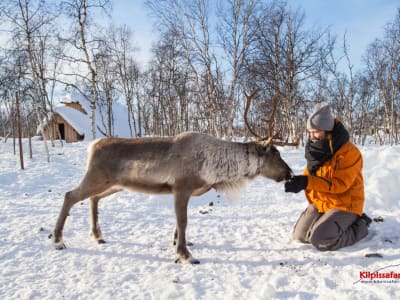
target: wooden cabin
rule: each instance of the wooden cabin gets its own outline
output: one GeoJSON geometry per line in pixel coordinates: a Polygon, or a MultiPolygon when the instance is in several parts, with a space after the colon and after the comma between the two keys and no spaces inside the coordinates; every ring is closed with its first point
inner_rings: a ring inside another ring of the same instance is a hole
{"type": "MultiPolygon", "coordinates": [[[[66,95],[61,98],[60,105],[54,108],[54,111],[48,123],[43,126],[43,130],[38,130],[48,138],[50,138],[50,133],[56,139],[60,137],[67,143],[90,140],[93,138],[92,129],[92,122],[90,114],[90,105],[87,99],[81,95],[77,94],[70,95],[66,95]]],[[[113,123],[112,134],[116,137],[132,137],[134,135],[128,121],[128,116],[129,116],[127,107],[117,102],[113,102],[113,123]]],[[[105,124],[106,116],[104,116],[104,110],[96,108],[95,116],[96,130],[95,137],[104,137],[106,131],[105,124]]],[[[140,126],[142,135],[144,133],[144,129],[140,126]]],[[[135,128],[140,128],[137,123],[135,128]]]]}
{"type": "Polygon", "coordinates": [[[75,111],[69,111],[68,115],[72,115],[83,114],[88,118],[87,113],[84,109],[79,102],[60,102],[66,107],[60,110],[60,107],[56,108],[52,118],[49,123],[44,126],[43,132],[47,139],[50,139],[50,130],[54,139],[59,139],[59,135],[66,143],[70,143],[84,140],[84,133],[72,122],[68,121],[66,114],[67,109],[75,111]]]}

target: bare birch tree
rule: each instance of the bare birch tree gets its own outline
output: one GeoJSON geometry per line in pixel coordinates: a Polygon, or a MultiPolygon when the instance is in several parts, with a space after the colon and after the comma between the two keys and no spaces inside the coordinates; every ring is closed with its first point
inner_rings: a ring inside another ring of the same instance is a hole
{"type": "MultiPolygon", "coordinates": [[[[55,17],[53,7],[44,1],[24,0],[9,0],[3,2],[1,8],[2,14],[8,19],[13,29],[13,41],[18,44],[18,48],[26,53],[27,62],[29,67],[29,74],[24,74],[32,81],[32,103],[36,118],[40,128],[43,128],[43,119],[47,117],[46,99],[48,98],[47,91],[46,65],[44,61],[46,54],[46,45],[44,44],[46,36],[50,29],[55,17]]],[[[43,134],[44,145],[48,163],[50,158],[46,138],[43,134]]]]}
{"type": "Polygon", "coordinates": [[[197,118],[197,122],[203,123],[201,126],[204,130],[218,136],[223,134],[224,129],[223,127],[224,117],[222,114],[223,102],[225,98],[222,83],[222,77],[212,43],[212,38],[210,26],[210,11],[209,2],[205,0],[193,0],[189,1],[177,0],[169,1],[163,0],[161,1],[149,0],[145,2],[157,19],[157,24],[161,32],[174,34],[181,50],[183,51],[186,67],[189,68],[191,78],[195,92],[193,101],[196,106],[197,118]]]}
{"type": "Polygon", "coordinates": [[[251,44],[252,51],[247,58],[248,68],[247,73],[248,77],[247,82],[250,87],[256,85],[262,88],[262,100],[255,104],[258,126],[263,131],[263,135],[272,135],[278,133],[283,137],[295,139],[298,134],[304,129],[304,121],[299,126],[298,116],[305,116],[302,111],[306,108],[305,98],[312,98],[312,95],[306,94],[305,89],[307,83],[316,79],[321,72],[324,58],[328,55],[331,45],[328,44],[327,31],[314,31],[305,29],[303,12],[290,10],[284,1],[276,1],[264,5],[258,15],[254,27],[255,36],[251,44]],[[270,131],[266,124],[271,124],[269,116],[275,114],[275,133],[270,131]]]}
{"type": "Polygon", "coordinates": [[[136,97],[136,104],[134,96],[138,96],[140,71],[138,65],[135,60],[134,55],[135,49],[132,44],[132,32],[126,25],[118,28],[111,27],[109,33],[114,63],[116,67],[118,85],[125,103],[126,103],[128,111],[128,122],[130,130],[132,136],[140,136],[144,133],[141,132],[140,111],[140,98],[136,97]]]}
{"type": "Polygon", "coordinates": [[[228,136],[232,136],[234,120],[239,116],[235,115],[239,110],[240,89],[240,74],[245,66],[246,51],[248,52],[254,34],[252,24],[255,22],[251,19],[254,17],[257,7],[258,0],[227,0],[218,7],[219,15],[219,26],[218,35],[224,52],[224,56],[229,67],[226,72],[227,74],[225,83],[228,88],[226,105],[224,106],[226,125],[224,134],[228,136]]]}
{"type": "MultiPolygon", "coordinates": [[[[96,138],[96,109],[99,98],[98,88],[98,76],[95,63],[96,55],[100,48],[101,42],[95,39],[93,19],[95,14],[99,12],[107,13],[112,3],[108,0],[70,0],[62,2],[68,17],[70,17],[72,21],[73,32],[71,37],[66,38],[71,44],[75,52],[70,56],[64,58],[76,65],[84,64],[87,70],[87,75],[84,75],[76,73],[74,75],[82,79],[85,85],[89,87],[90,91],[89,102],[90,100],[91,113],[90,111],[92,134],[92,139],[96,138]]],[[[96,26],[97,33],[99,30],[100,26],[96,26]]]]}
{"type": "Polygon", "coordinates": [[[374,130],[376,140],[381,144],[388,143],[392,145],[400,142],[399,131],[399,119],[398,115],[400,104],[400,9],[398,9],[394,22],[387,24],[385,31],[385,36],[381,39],[376,39],[369,47],[365,59],[367,67],[367,75],[370,81],[376,89],[374,110],[376,115],[374,130]]]}

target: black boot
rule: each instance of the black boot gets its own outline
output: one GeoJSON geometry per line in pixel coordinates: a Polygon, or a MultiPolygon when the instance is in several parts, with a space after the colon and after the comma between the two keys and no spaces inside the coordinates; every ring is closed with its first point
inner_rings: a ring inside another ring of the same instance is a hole
{"type": "Polygon", "coordinates": [[[359,217],[360,222],[361,220],[365,222],[366,226],[369,227],[372,222],[372,220],[369,216],[364,213],[363,213],[361,217],[359,217]]]}

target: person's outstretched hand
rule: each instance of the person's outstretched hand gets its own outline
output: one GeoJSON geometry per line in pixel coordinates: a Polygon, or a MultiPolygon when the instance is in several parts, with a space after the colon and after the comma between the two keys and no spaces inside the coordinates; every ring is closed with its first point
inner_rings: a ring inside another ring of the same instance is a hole
{"type": "Polygon", "coordinates": [[[308,183],[308,177],[303,175],[294,175],[290,180],[285,182],[285,192],[297,193],[306,188],[308,183]]]}

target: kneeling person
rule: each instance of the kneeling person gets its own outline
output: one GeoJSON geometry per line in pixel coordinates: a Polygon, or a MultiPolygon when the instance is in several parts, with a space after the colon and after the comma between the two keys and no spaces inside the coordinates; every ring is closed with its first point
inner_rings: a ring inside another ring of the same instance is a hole
{"type": "Polygon", "coordinates": [[[306,243],[310,243],[321,251],[334,250],[351,245],[365,237],[368,233],[368,227],[372,220],[363,212],[364,198],[364,185],[362,173],[363,160],[359,149],[349,141],[349,135],[342,123],[334,119],[326,102],[316,104],[312,114],[307,121],[307,129],[309,133],[309,139],[305,148],[305,157],[308,163],[303,175],[294,176],[291,180],[285,183],[285,192],[297,193],[304,189],[309,205],[299,218],[294,228],[293,239],[306,243]]]}

